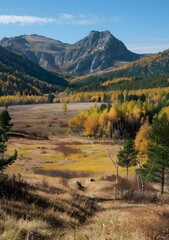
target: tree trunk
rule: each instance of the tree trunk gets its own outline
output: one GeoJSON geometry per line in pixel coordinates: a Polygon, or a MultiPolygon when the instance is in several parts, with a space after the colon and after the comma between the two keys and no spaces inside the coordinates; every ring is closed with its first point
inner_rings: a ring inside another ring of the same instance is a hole
{"type": "Polygon", "coordinates": [[[140,178],[141,182],[141,193],[143,197],[144,195],[144,183],[140,178]]]}
{"type": "Polygon", "coordinates": [[[110,131],[109,135],[110,133],[110,139],[112,139],[113,131],[112,132],[112,127],[111,125],[110,131]]]}
{"type": "Polygon", "coordinates": [[[165,169],[163,165],[162,170],[162,175],[161,188],[161,194],[165,193],[164,192],[165,178],[165,169]]]}
{"type": "Polygon", "coordinates": [[[116,168],[116,183],[118,183],[119,172],[118,165],[117,163],[116,168]]]}
{"type": "Polygon", "coordinates": [[[128,181],[128,165],[126,168],[126,173],[127,179],[128,181]]]}
{"type": "Polygon", "coordinates": [[[140,176],[137,174],[136,175],[137,182],[138,190],[141,194],[143,197],[144,195],[144,183],[140,176]]]}

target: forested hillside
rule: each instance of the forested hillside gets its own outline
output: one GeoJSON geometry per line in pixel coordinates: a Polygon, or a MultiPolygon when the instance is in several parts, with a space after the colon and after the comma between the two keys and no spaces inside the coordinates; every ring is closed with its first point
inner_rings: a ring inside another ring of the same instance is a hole
{"type": "MultiPolygon", "coordinates": [[[[167,87],[169,86],[169,67],[168,69],[169,61],[169,50],[164,51],[164,52],[144,58],[118,68],[84,76],[73,79],[69,85],[72,91],[87,92],[94,91],[131,90],[146,89],[150,88],[167,87]]],[[[54,73],[49,72],[22,56],[11,52],[1,47],[0,48],[0,95],[15,95],[18,93],[21,95],[41,95],[47,93],[59,91],[64,91],[68,84],[63,78],[54,73]]]]}
{"type": "Polygon", "coordinates": [[[102,90],[112,90],[137,89],[141,89],[159,87],[165,87],[169,86],[169,67],[168,69],[169,61],[169,50],[164,51],[164,52],[141,59],[134,62],[126,65],[117,69],[114,69],[107,71],[89,75],[82,77],[77,78],[73,80],[72,86],[76,88],[80,91],[102,90]]]}
{"type": "Polygon", "coordinates": [[[15,95],[16,93],[29,95],[33,94],[38,95],[55,91],[60,90],[68,84],[64,79],[53,73],[47,71],[42,68],[26,58],[20,55],[11,52],[7,50],[0,46],[0,95],[15,95]]]}

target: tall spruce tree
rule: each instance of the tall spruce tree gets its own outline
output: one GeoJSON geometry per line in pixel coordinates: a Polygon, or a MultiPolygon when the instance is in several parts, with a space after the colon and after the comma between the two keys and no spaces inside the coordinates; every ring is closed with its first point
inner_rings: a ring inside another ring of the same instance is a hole
{"type": "Polygon", "coordinates": [[[131,166],[136,166],[138,161],[137,160],[137,152],[135,148],[134,141],[133,139],[128,139],[130,140],[126,140],[124,144],[124,147],[120,149],[117,156],[118,160],[118,165],[122,167],[125,167],[126,169],[126,173],[128,179],[128,171],[131,166]]]}
{"type": "Polygon", "coordinates": [[[156,117],[153,121],[152,127],[149,134],[149,140],[150,142],[148,146],[148,161],[143,165],[141,169],[137,170],[142,179],[146,182],[151,181],[160,183],[161,187],[161,191],[162,195],[164,192],[164,188],[167,183],[167,178],[169,175],[169,121],[166,114],[163,114],[161,118],[159,119],[156,117]]]}
{"type": "Polygon", "coordinates": [[[10,129],[12,125],[10,122],[11,118],[9,114],[8,110],[5,109],[1,111],[0,114],[0,126],[8,132],[10,129]]]}
{"type": "Polygon", "coordinates": [[[14,154],[10,156],[5,156],[5,153],[7,150],[8,132],[11,126],[11,124],[9,123],[11,119],[9,114],[7,110],[3,110],[0,114],[0,170],[2,170],[6,167],[11,164],[16,160],[17,156],[17,151],[15,150],[14,154]]]}

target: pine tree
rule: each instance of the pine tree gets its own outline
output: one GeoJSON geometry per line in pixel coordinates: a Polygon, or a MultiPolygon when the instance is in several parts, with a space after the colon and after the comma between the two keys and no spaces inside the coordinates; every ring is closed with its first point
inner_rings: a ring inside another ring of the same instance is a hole
{"type": "Polygon", "coordinates": [[[4,129],[0,128],[0,151],[1,159],[3,159],[4,153],[7,149],[7,147],[6,143],[8,138],[7,135],[6,131],[4,129]]]}
{"type": "Polygon", "coordinates": [[[150,142],[148,146],[148,159],[147,163],[143,165],[141,169],[138,170],[138,172],[141,177],[145,182],[150,181],[152,181],[157,182],[161,184],[161,192],[163,195],[165,185],[167,182],[167,176],[169,173],[169,121],[166,114],[163,114],[161,118],[162,119],[155,118],[152,125],[149,136],[149,140],[150,142]]]}
{"type": "Polygon", "coordinates": [[[11,117],[10,116],[7,110],[5,108],[0,114],[0,126],[8,132],[10,129],[12,125],[13,124],[10,124],[11,117]]]}
{"type": "Polygon", "coordinates": [[[99,94],[97,101],[97,102],[101,102],[101,96],[99,94]]]}
{"type": "Polygon", "coordinates": [[[0,170],[2,170],[6,167],[11,164],[16,160],[17,156],[17,152],[16,149],[13,155],[9,157],[5,157],[5,153],[7,150],[8,132],[10,130],[11,124],[9,123],[11,119],[11,118],[7,110],[3,110],[0,114],[0,170]]]}
{"type": "Polygon", "coordinates": [[[137,152],[135,148],[134,141],[133,139],[130,139],[125,141],[123,149],[121,148],[118,153],[117,158],[118,156],[118,165],[122,167],[126,167],[126,173],[128,179],[128,171],[129,167],[134,166],[136,166],[138,161],[137,160],[137,152]]]}
{"type": "Polygon", "coordinates": [[[17,156],[17,152],[16,149],[13,155],[9,157],[5,157],[4,155],[7,149],[7,145],[6,144],[8,139],[7,134],[7,133],[4,129],[0,128],[0,170],[2,170],[6,167],[11,164],[16,160],[17,156]]]}
{"type": "Polygon", "coordinates": [[[48,98],[48,103],[53,103],[54,98],[55,98],[54,94],[49,93],[48,98]]]}

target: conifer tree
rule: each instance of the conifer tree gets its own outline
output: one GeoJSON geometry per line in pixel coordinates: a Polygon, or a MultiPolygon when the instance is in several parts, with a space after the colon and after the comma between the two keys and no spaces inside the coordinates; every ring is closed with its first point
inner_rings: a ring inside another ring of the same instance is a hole
{"type": "Polygon", "coordinates": [[[4,109],[5,110],[1,111],[0,116],[0,126],[8,132],[10,129],[12,125],[13,124],[10,124],[11,117],[10,116],[8,110],[4,109]]]}
{"type": "Polygon", "coordinates": [[[15,150],[14,154],[10,156],[7,156],[6,158],[5,153],[7,150],[7,144],[6,144],[8,139],[6,131],[4,129],[0,128],[0,171],[7,167],[7,166],[11,164],[16,160],[17,156],[17,151],[15,150]]]}
{"type": "Polygon", "coordinates": [[[5,157],[5,153],[7,150],[8,132],[11,126],[10,122],[11,118],[7,110],[3,110],[0,114],[0,170],[2,170],[6,167],[11,164],[16,160],[17,156],[17,151],[15,150],[14,154],[10,156],[5,157]]]}
{"type": "Polygon", "coordinates": [[[167,177],[169,174],[169,121],[166,114],[163,114],[161,118],[159,119],[156,117],[153,121],[149,136],[149,140],[150,142],[148,146],[148,159],[147,163],[144,164],[141,169],[137,170],[139,174],[145,182],[150,181],[152,181],[157,182],[161,184],[161,192],[163,195],[165,185],[167,182],[167,177]]]}
{"type": "Polygon", "coordinates": [[[138,161],[137,160],[137,152],[135,148],[134,141],[133,139],[130,139],[125,141],[123,149],[121,148],[118,153],[117,158],[118,156],[118,164],[119,166],[127,168],[126,169],[126,173],[128,179],[128,171],[129,167],[134,166],[136,166],[138,161]]]}

